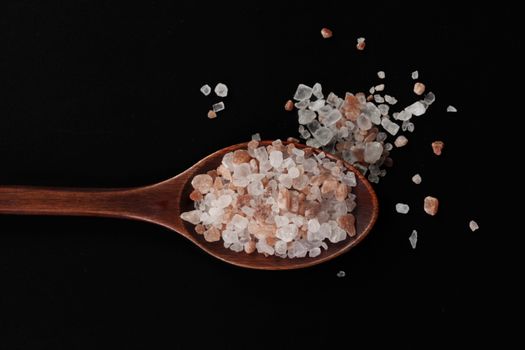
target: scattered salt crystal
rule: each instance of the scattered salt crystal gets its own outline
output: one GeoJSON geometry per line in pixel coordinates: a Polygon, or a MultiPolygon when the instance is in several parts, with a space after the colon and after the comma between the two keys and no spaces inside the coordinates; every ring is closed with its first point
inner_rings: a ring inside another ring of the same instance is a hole
{"type": "Polygon", "coordinates": [[[376,103],[381,103],[385,102],[384,98],[380,95],[379,94],[375,94],[374,96],[373,94],[373,98],[376,103]]]}
{"type": "Polygon", "coordinates": [[[383,71],[379,71],[378,70],[377,75],[379,79],[384,79],[385,77],[385,72],[383,71]]]}
{"type": "Polygon", "coordinates": [[[385,95],[384,98],[387,103],[391,105],[395,105],[398,102],[396,98],[389,95],[385,95]]]}
{"type": "Polygon", "coordinates": [[[200,89],[200,91],[206,96],[208,96],[209,95],[211,91],[211,87],[207,84],[203,85],[200,89]]]}
{"type": "Polygon", "coordinates": [[[450,105],[449,105],[446,110],[448,112],[457,112],[457,109],[454,107],[450,105]]]}
{"type": "Polygon", "coordinates": [[[212,110],[209,110],[207,114],[207,117],[210,119],[215,119],[217,116],[216,112],[212,110]]]}
{"type": "Polygon", "coordinates": [[[364,37],[359,37],[357,40],[356,48],[359,50],[364,50],[365,46],[366,46],[365,39],[364,37]]]}
{"type": "Polygon", "coordinates": [[[469,227],[471,230],[473,232],[479,229],[479,226],[476,221],[472,220],[469,223],[469,227]]]}
{"type": "Polygon", "coordinates": [[[383,91],[385,87],[385,84],[380,84],[376,86],[375,87],[375,91],[383,91]]]}
{"type": "Polygon", "coordinates": [[[417,249],[416,248],[418,237],[418,235],[416,230],[413,230],[409,238],[410,243],[413,249],[417,249]]]}
{"type": "Polygon", "coordinates": [[[414,85],[414,86],[413,90],[416,95],[421,95],[423,94],[425,90],[425,86],[424,84],[420,82],[416,82],[414,85]]]}
{"type": "Polygon", "coordinates": [[[428,214],[432,216],[436,215],[438,210],[439,204],[439,202],[437,198],[431,196],[427,196],[424,200],[424,211],[428,214]]]}
{"type": "Polygon", "coordinates": [[[331,30],[327,28],[322,28],[321,30],[321,34],[323,38],[328,39],[326,38],[331,38],[333,34],[331,30]]]}
{"type": "Polygon", "coordinates": [[[444,147],[444,142],[440,141],[436,141],[432,142],[432,148],[435,155],[439,156],[442,154],[442,150],[444,147]]]}
{"type": "Polygon", "coordinates": [[[405,136],[401,135],[399,136],[398,136],[394,142],[394,145],[399,148],[404,146],[408,143],[408,139],[405,136]]]}
{"type": "Polygon", "coordinates": [[[345,271],[341,271],[343,270],[340,271],[336,273],[338,274],[336,274],[338,278],[342,278],[346,276],[346,275],[345,271]]]}
{"type": "Polygon", "coordinates": [[[427,105],[431,105],[434,102],[436,98],[435,99],[435,94],[431,92],[429,92],[425,95],[424,100],[424,101],[427,105]]]}
{"type": "Polygon", "coordinates": [[[401,203],[397,203],[395,207],[397,212],[403,214],[407,214],[409,211],[409,206],[406,204],[401,203]]]}
{"type": "Polygon", "coordinates": [[[414,80],[418,79],[419,75],[418,71],[416,70],[417,71],[413,71],[411,74],[412,79],[414,80]]]}
{"type": "Polygon", "coordinates": [[[321,99],[324,97],[322,91],[322,87],[320,83],[315,83],[312,89],[312,93],[317,99],[321,99]]]}
{"type": "Polygon", "coordinates": [[[383,118],[385,119],[382,119],[381,124],[386,131],[392,135],[396,135],[399,129],[400,128],[398,124],[394,123],[388,119],[387,118],[383,118]]]}
{"type": "Polygon", "coordinates": [[[369,142],[365,144],[364,153],[364,158],[365,162],[372,164],[378,161],[381,156],[383,152],[383,145],[379,142],[369,142]]]}
{"type": "Polygon", "coordinates": [[[294,97],[294,99],[298,101],[302,101],[308,99],[312,96],[312,88],[308,86],[303,84],[299,84],[295,94],[294,97]]]}
{"type": "Polygon", "coordinates": [[[422,179],[420,175],[419,174],[415,174],[412,178],[412,181],[416,184],[420,184],[422,181],[422,179]]]}
{"type": "Polygon", "coordinates": [[[374,94],[375,92],[375,87],[371,87],[369,90],[370,95],[371,94],[374,94]]]}
{"type": "Polygon", "coordinates": [[[212,108],[214,112],[218,112],[224,110],[225,108],[225,104],[223,102],[219,102],[219,103],[214,104],[213,103],[212,108]]]}
{"type": "Polygon", "coordinates": [[[256,133],[251,136],[251,140],[257,141],[261,141],[261,137],[259,133],[256,133]]]}
{"type": "Polygon", "coordinates": [[[417,101],[405,108],[405,112],[406,111],[415,116],[419,116],[423,115],[426,111],[426,107],[425,106],[422,102],[418,101],[417,101]]]}
{"type": "Polygon", "coordinates": [[[225,84],[221,83],[218,83],[215,88],[214,91],[217,96],[222,97],[226,97],[228,93],[228,88],[225,84]]]}
{"type": "Polygon", "coordinates": [[[289,100],[285,103],[285,107],[284,107],[286,111],[292,111],[294,106],[294,104],[292,100],[289,100]]]}

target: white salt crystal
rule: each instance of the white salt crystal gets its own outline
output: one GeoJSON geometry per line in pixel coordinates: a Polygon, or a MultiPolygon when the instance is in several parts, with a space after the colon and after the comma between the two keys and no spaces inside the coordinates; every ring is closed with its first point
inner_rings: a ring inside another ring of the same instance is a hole
{"type": "Polygon", "coordinates": [[[298,114],[299,118],[298,117],[299,124],[308,124],[312,122],[316,117],[316,113],[314,111],[306,109],[301,109],[298,112],[298,114]]]}
{"type": "Polygon", "coordinates": [[[322,87],[320,83],[315,83],[312,89],[312,93],[317,99],[321,99],[324,97],[322,91],[322,87]]]}
{"type": "Polygon", "coordinates": [[[361,113],[357,119],[357,122],[356,122],[359,129],[364,130],[368,130],[372,128],[372,123],[370,119],[367,115],[361,113]]]}
{"type": "Polygon", "coordinates": [[[372,164],[378,161],[382,154],[383,150],[383,145],[379,142],[368,142],[365,144],[364,155],[364,159],[366,163],[372,164]]]}
{"type": "Polygon", "coordinates": [[[209,95],[211,91],[211,87],[207,84],[203,85],[200,89],[200,91],[206,96],[208,96],[209,95]]]}
{"type": "Polygon", "coordinates": [[[336,273],[338,274],[336,274],[338,278],[342,278],[346,276],[346,275],[345,271],[341,271],[343,270],[340,271],[336,273]]]}
{"type": "Polygon", "coordinates": [[[375,92],[375,87],[371,87],[369,90],[370,95],[371,94],[374,94],[375,92]]]}
{"type": "Polygon", "coordinates": [[[215,88],[214,91],[217,96],[222,97],[226,97],[228,93],[228,88],[225,84],[221,83],[218,83],[215,88]]]}
{"type": "Polygon", "coordinates": [[[415,230],[413,230],[409,238],[410,243],[413,249],[416,249],[417,242],[418,236],[417,231],[415,230]]]}
{"type": "Polygon", "coordinates": [[[414,116],[418,116],[422,115],[426,112],[426,108],[424,104],[422,102],[418,101],[405,108],[405,112],[406,111],[414,115],[414,116]]]}
{"type": "Polygon", "coordinates": [[[315,219],[310,219],[308,222],[308,231],[313,232],[318,232],[320,228],[320,224],[318,220],[314,218],[315,219]]]}
{"type": "Polygon", "coordinates": [[[377,103],[381,103],[385,102],[384,98],[380,95],[379,94],[375,94],[374,96],[373,94],[374,101],[377,103]]]}
{"type": "Polygon", "coordinates": [[[396,114],[395,112],[394,115],[394,119],[404,121],[410,120],[412,116],[412,113],[408,110],[406,109],[396,114]]]}
{"type": "Polygon", "coordinates": [[[325,104],[325,100],[323,99],[319,99],[315,101],[309,103],[308,108],[309,109],[313,111],[319,111],[325,104]]]}
{"type": "Polygon", "coordinates": [[[395,105],[397,103],[397,99],[396,98],[389,95],[385,95],[384,98],[387,103],[391,105],[395,105]]]}
{"type": "Polygon", "coordinates": [[[403,214],[407,214],[409,210],[409,206],[406,204],[401,203],[397,203],[395,207],[397,212],[403,214]]]}
{"type": "Polygon", "coordinates": [[[237,229],[242,230],[246,228],[248,224],[248,219],[238,214],[236,214],[232,217],[231,222],[237,229]]]}
{"type": "Polygon", "coordinates": [[[423,101],[428,105],[430,105],[434,102],[436,98],[434,93],[432,92],[428,92],[425,96],[423,101]]]}
{"type": "Polygon", "coordinates": [[[214,112],[218,112],[224,110],[225,108],[225,104],[223,102],[219,102],[219,103],[214,104],[213,103],[212,108],[214,112]]]}
{"type": "Polygon", "coordinates": [[[260,141],[261,141],[261,137],[259,133],[256,133],[252,135],[251,140],[260,141]]]}
{"type": "Polygon", "coordinates": [[[308,99],[312,96],[312,88],[308,86],[303,84],[299,84],[294,96],[294,99],[298,101],[302,101],[308,99]]]}
{"type": "Polygon", "coordinates": [[[318,141],[321,146],[323,146],[329,143],[332,139],[334,135],[333,131],[326,127],[321,127],[314,132],[312,134],[317,141],[318,141]]]}
{"type": "Polygon", "coordinates": [[[381,124],[386,131],[392,135],[396,135],[400,127],[395,123],[386,118],[384,118],[383,120],[382,118],[381,124]]]}
{"type": "Polygon", "coordinates": [[[412,178],[412,181],[416,184],[420,184],[422,181],[422,179],[420,175],[419,174],[415,174],[412,178]]]}
{"type": "Polygon", "coordinates": [[[294,104],[297,109],[304,109],[308,107],[310,103],[310,101],[309,99],[305,99],[305,100],[300,101],[294,104]]]}
{"type": "Polygon", "coordinates": [[[280,167],[283,161],[283,153],[280,151],[272,151],[269,156],[269,160],[272,167],[276,168],[280,167]]]}
{"type": "Polygon", "coordinates": [[[375,87],[375,91],[383,91],[385,87],[385,84],[380,84],[376,86],[375,87]]]}
{"type": "Polygon", "coordinates": [[[276,237],[284,241],[285,242],[291,242],[296,237],[298,230],[296,225],[294,224],[287,224],[277,229],[276,233],[276,237]]]}
{"type": "Polygon", "coordinates": [[[184,212],[180,215],[181,219],[182,219],[191,223],[195,225],[199,224],[201,221],[201,211],[197,210],[192,210],[194,211],[184,212]]]}
{"type": "Polygon", "coordinates": [[[448,112],[457,112],[457,109],[451,105],[449,105],[446,110],[448,112]]]}
{"type": "Polygon", "coordinates": [[[286,225],[289,224],[289,220],[288,217],[279,215],[275,215],[274,218],[275,223],[277,227],[281,227],[286,225]]]}
{"type": "Polygon", "coordinates": [[[479,229],[479,226],[476,221],[472,220],[469,223],[469,227],[473,232],[479,229]]]}
{"type": "Polygon", "coordinates": [[[263,194],[264,192],[264,187],[261,181],[254,181],[250,183],[247,188],[248,193],[253,196],[258,196],[263,194]]]}
{"type": "Polygon", "coordinates": [[[417,71],[413,71],[411,74],[412,79],[414,80],[418,79],[419,75],[418,71],[416,70],[417,71]]]}
{"type": "Polygon", "coordinates": [[[316,247],[312,248],[309,252],[309,257],[313,258],[319,256],[321,253],[321,249],[319,247],[316,247]]]}
{"type": "Polygon", "coordinates": [[[295,167],[290,167],[288,170],[288,174],[290,178],[294,179],[300,176],[300,172],[298,168],[294,166],[295,167]]]}
{"type": "Polygon", "coordinates": [[[324,118],[323,123],[326,126],[330,126],[334,124],[339,120],[343,117],[342,116],[341,112],[337,109],[334,109],[324,118]]]}
{"type": "Polygon", "coordinates": [[[383,71],[379,71],[378,70],[377,75],[379,79],[384,79],[385,77],[385,72],[383,71]]]}
{"type": "Polygon", "coordinates": [[[287,243],[281,240],[277,240],[275,244],[275,252],[282,255],[286,254],[287,250],[287,243]]]}

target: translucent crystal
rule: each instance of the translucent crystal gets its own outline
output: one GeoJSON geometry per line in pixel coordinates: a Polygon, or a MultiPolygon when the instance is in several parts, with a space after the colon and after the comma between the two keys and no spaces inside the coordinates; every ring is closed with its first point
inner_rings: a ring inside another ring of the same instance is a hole
{"type": "Polygon", "coordinates": [[[294,96],[294,99],[298,101],[302,101],[308,99],[312,96],[312,88],[308,86],[303,84],[299,84],[294,96]]]}

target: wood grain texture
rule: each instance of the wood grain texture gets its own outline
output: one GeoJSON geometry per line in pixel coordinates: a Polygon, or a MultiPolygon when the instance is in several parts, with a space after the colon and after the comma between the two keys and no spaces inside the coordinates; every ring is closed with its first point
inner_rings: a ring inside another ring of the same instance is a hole
{"type": "MultiPolygon", "coordinates": [[[[346,252],[363,240],[375,224],[378,214],[378,200],[370,183],[348,163],[344,162],[345,166],[356,173],[357,185],[352,192],[356,195],[357,208],[353,212],[356,218],[356,236],[335,244],[329,244],[329,249],[314,258],[284,259],[273,256],[266,257],[261,254],[253,254],[237,253],[223,247],[222,242],[209,243],[196,233],[193,225],[180,219],[180,213],[194,209],[193,201],[188,198],[192,189],[190,180],[196,175],[217,168],[226,153],[239,149],[246,149],[247,142],[222,149],[206,157],[184,172],[163,182],[143,187],[115,189],[61,188],[50,188],[23,186],[0,186],[0,214],[33,215],[62,215],[111,217],[145,221],[160,225],[179,233],[213,256],[224,261],[241,267],[272,270],[296,269],[315,265],[334,258],[346,252]]],[[[261,145],[269,145],[272,141],[262,141],[261,145]]],[[[330,159],[338,160],[334,155],[327,154],[330,159]]],[[[306,148],[301,144],[293,143],[299,148],[306,148]]],[[[315,153],[321,151],[313,149],[315,153]]]]}

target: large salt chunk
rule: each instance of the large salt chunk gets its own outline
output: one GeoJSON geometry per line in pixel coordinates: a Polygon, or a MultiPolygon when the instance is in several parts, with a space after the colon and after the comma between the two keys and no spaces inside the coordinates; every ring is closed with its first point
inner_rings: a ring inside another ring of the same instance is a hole
{"type": "Polygon", "coordinates": [[[214,91],[218,97],[226,97],[228,93],[228,88],[225,84],[221,83],[218,83],[215,88],[214,91]]]}
{"type": "Polygon", "coordinates": [[[319,142],[319,144],[323,146],[329,143],[332,139],[334,135],[333,131],[326,127],[319,127],[316,131],[311,134],[315,137],[314,138],[319,142]]]}
{"type": "Polygon", "coordinates": [[[383,118],[381,122],[381,124],[386,131],[392,135],[396,135],[400,127],[395,123],[391,121],[387,118],[383,118]]]}
{"type": "Polygon", "coordinates": [[[308,99],[312,96],[312,92],[313,92],[312,88],[308,86],[303,84],[299,84],[294,96],[294,99],[298,101],[302,101],[308,99]]]}
{"type": "Polygon", "coordinates": [[[200,91],[206,96],[208,96],[209,95],[211,91],[211,87],[207,84],[203,85],[200,89],[200,91]]]}
{"type": "Polygon", "coordinates": [[[378,161],[380,158],[382,154],[383,150],[383,145],[379,142],[367,142],[365,145],[364,154],[364,158],[365,162],[372,164],[378,161]]]}
{"type": "Polygon", "coordinates": [[[298,120],[299,124],[307,124],[311,122],[316,118],[316,114],[314,111],[307,109],[300,109],[298,112],[298,116],[299,116],[298,120]]]}
{"type": "Polygon", "coordinates": [[[283,161],[283,153],[280,151],[271,151],[269,156],[269,160],[272,167],[277,168],[279,168],[281,165],[283,161]]]}

